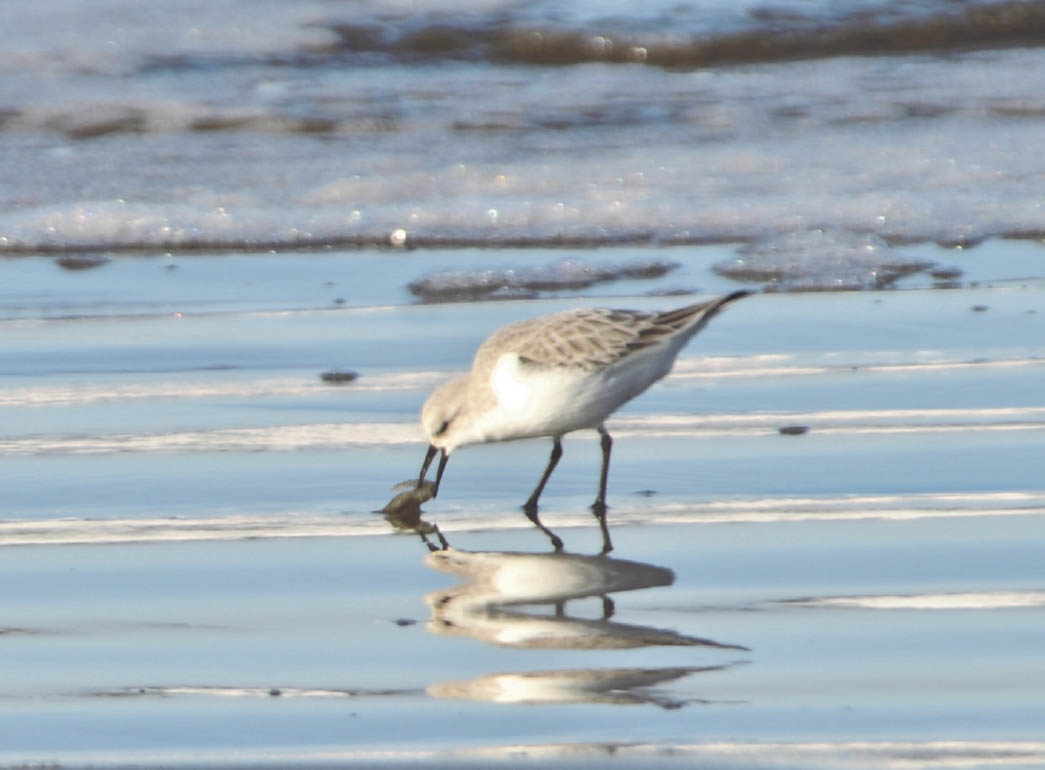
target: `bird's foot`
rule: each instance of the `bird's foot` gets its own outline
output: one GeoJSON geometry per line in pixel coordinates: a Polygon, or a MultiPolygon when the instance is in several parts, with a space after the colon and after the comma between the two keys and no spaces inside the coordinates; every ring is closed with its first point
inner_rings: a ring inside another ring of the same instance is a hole
{"type": "Polygon", "coordinates": [[[548,537],[553,547],[555,553],[559,553],[563,551],[564,546],[563,541],[542,523],[538,516],[538,508],[535,501],[531,498],[522,507],[522,509],[529,520],[548,537]]]}
{"type": "Polygon", "coordinates": [[[608,526],[606,520],[606,515],[608,507],[600,496],[591,506],[591,510],[599,524],[603,540],[603,545],[599,555],[605,555],[611,552],[614,548],[610,536],[608,526]]]}

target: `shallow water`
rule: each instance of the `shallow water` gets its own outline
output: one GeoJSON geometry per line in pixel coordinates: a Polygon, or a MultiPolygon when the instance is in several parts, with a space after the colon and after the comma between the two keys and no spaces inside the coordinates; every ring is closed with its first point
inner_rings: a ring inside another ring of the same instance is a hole
{"type": "MultiPolygon", "coordinates": [[[[446,575],[414,533],[397,534],[377,511],[417,469],[424,445],[415,415],[429,388],[467,361],[489,331],[511,320],[578,304],[666,308],[695,298],[644,295],[693,283],[715,293],[732,285],[710,267],[739,253],[731,246],[557,254],[607,263],[667,257],[681,266],[661,278],[607,283],[527,301],[419,304],[405,286],[432,269],[426,251],[114,259],[94,269],[64,270],[48,257],[0,261],[2,301],[0,524],[3,581],[0,764],[206,766],[484,763],[529,757],[534,763],[603,762],[608,754],[633,767],[701,761],[727,767],[1041,767],[1043,548],[1045,493],[1040,474],[1045,407],[1041,397],[1045,284],[1030,276],[1037,244],[989,241],[973,254],[925,246],[919,256],[978,266],[961,288],[942,290],[927,273],[906,277],[897,291],[756,294],[730,308],[686,348],[672,376],[621,410],[608,424],[616,439],[610,479],[612,558],[556,556],[518,510],[547,458],[544,440],[455,452],[439,498],[422,506],[454,548],[458,577],[446,575]],[[330,369],[355,370],[359,379],[333,386],[319,377],[330,369]]],[[[597,478],[598,442],[577,433],[542,498],[542,517],[576,555],[597,553],[601,540],[588,508],[597,478]]],[[[442,253],[444,267],[533,265],[542,254],[491,250],[442,253]]]]}
{"type": "MultiPolygon", "coordinates": [[[[598,599],[573,599],[559,615],[550,604],[490,608],[482,592],[460,610],[438,605],[447,578],[423,569],[420,544],[411,539],[382,537],[13,549],[4,560],[5,577],[25,587],[7,610],[23,627],[4,636],[8,672],[1,701],[4,760],[180,765],[284,760],[309,764],[342,761],[601,757],[610,750],[638,762],[665,754],[715,758],[726,766],[790,767],[815,759],[827,766],[906,766],[949,767],[954,755],[1001,767],[1040,766],[1040,593],[1023,590],[1039,578],[1040,518],[1002,521],[988,516],[966,521],[733,524],[615,528],[619,551],[635,561],[674,568],[675,584],[613,594],[614,614],[608,620],[598,599]],[[688,637],[751,648],[738,650],[685,641],[688,637]]],[[[455,538],[477,548],[536,544],[527,538],[479,533],[455,538]]],[[[508,590],[530,574],[523,568],[498,583],[508,590]]],[[[479,550],[487,563],[514,557],[479,550]]],[[[528,601],[540,602],[540,590],[526,583],[528,601]]],[[[599,590],[597,580],[574,590],[599,590]]]]}

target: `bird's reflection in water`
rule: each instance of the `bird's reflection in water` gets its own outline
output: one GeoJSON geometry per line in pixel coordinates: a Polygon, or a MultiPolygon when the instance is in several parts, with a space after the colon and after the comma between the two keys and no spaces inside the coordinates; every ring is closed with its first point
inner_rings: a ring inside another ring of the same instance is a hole
{"type": "Polygon", "coordinates": [[[701,646],[738,650],[746,648],[658,628],[614,622],[615,606],[608,594],[673,584],[675,574],[669,569],[634,561],[569,553],[475,552],[452,549],[432,551],[426,558],[428,566],[466,579],[461,585],[426,596],[432,615],[427,628],[437,634],[468,636],[493,644],[515,647],[567,649],[615,649],[654,646],[701,646]],[[597,620],[572,616],[566,610],[567,601],[594,596],[602,599],[602,614],[597,620]],[[529,611],[533,605],[551,605],[553,613],[529,611]]]}
{"type": "MultiPolygon", "coordinates": [[[[696,647],[743,651],[748,648],[660,628],[623,623],[613,619],[617,609],[609,594],[671,585],[675,578],[673,570],[641,562],[612,558],[607,555],[584,555],[559,551],[547,553],[461,551],[452,548],[438,526],[422,519],[420,505],[431,498],[432,483],[410,482],[381,512],[397,530],[416,532],[429,550],[425,564],[463,579],[460,585],[425,596],[432,614],[426,628],[437,635],[465,636],[502,647],[586,650],[628,649],[655,646],[696,647]],[[572,616],[567,610],[568,601],[598,596],[602,606],[598,618],[572,616]],[[544,605],[552,607],[551,612],[536,609],[544,605]]],[[[736,663],[714,666],[595,668],[496,673],[468,680],[433,683],[426,689],[433,697],[460,698],[503,703],[550,703],[653,704],[665,708],[679,708],[687,704],[708,702],[697,698],[678,699],[650,689],[695,673],[721,671],[736,663]]]]}
{"type": "MultiPolygon", "coordinates": [[[[682,634],[671,630],[614,621],[615,608],[610,593],[671,585],[675,574],[669,569],[635,561],[567,553],[470,552],[450,549],[432,551],[425,559],[429,566],[465,579],[464,583],[451,589],[435,592],[426,597],[432,613],[427,629],[441,635],[468,636],[495,645],[519,648],[594,650],[666,646],[708,647],[729,650],[746,650],[741,646],[682,634]],[[568,601],[594,596],[602,599],[600,618],[573,617],[567,610],[568,601]],[[535,611],[539,605],[550,605],[552,612],[535,611]]],[[[718,666],[595,668],[497,673],[466,680],[435,683],[426,688],[435,697],[472,699],[492,702],[546,704],[555,703],[652,704],[671,709],[703,700],[675,698],[650,689],[694,673],[724,670],[734,664],[718,666]]]]}
{"type": "Polygon", "coordinates": [[[469,680],[434,683],[426,689],[431,696],[442,698],[456,698],[510,704],[594,704],[631,705],[652,704],[667,709],[677,709],[692,703],[711,703],[703,699],[674,697],[650,688],[669,683],[693,673],[725,670],[734,664],[708,667],[623,668],[561,670],[491,674],[469,680]]]}

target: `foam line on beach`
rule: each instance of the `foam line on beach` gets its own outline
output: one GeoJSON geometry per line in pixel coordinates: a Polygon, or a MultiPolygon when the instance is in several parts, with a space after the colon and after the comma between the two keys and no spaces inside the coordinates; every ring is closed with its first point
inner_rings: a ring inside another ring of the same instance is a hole
{"type": "MultiPolygon", "coordinates": [[[[1036,767],[1045,762],[1045,742],[1039,741],[881,741],[770,742],[716,742],[666,745],[642,743],[613,745],[613,761],[625,763],[669,756],[684,763],[686,758],[728,768],[770,768],[817,767],[889,770],[910,770],[977,767],[1036,767]]],[[[550,760],[555,759],[579,759],[605,756],[609,747],[605,744],[563,743],[488,747],[454,753],[462,758],[550,760]]]]}
{"type": "Polygon", "coordinates": [[[687,415],[664,414],[614,418],[613,424],[620,427],[643,426],[673,427],[688,428],[696,426],[722,427],[747,426],[774,426],[783,418],[809,419],[844,424],[856,424],[871,421],[894,421],[901,424],[917,422],[930,423],[946,423],[958,421],[990,422],[1005,419],[1045,419],[1045,406],[1024,406],[1019,407],[943,408],[856,410],[827,410],[815,412],[784,412],[687,415]]]}
{"type": "Polygon", "coordinates": [[[1013,407],[840,410],[715,414],[697,415],[661,414],[617,417],[610,421],[609,428],[615,437],[685,437],[724,436],[776,432],[784,425],[801,425],[818,434],[918,433],[937,433],[974,428],[979,431],[1037,430],[1045,428],[1045,406],[1013,407]]]}
{"type": "Polygon", "coordinates": [[[362,376],[345,386],[332,386],[320,380],[291,377],[238,380],[219,377],[189,381],[167,380],[159,382],[99,383],[83,383],[75,385],[41,385],[0,389],[0,407],[65,407],[110,402],[151,399],[185,400],[193,399],[290,397],[304,397],[329,394],[334,387],[340,387],[346,392],[384,392],[428,389],[447,377],[445,372],[423,371],[419,372],[383,373],[362,376]]]}
{"type": "MultiPolygon", "coordinates": [[[[613,418],[607,426],[616,438],[674,438],[749,437],[775,434],[785,425],[802,425],[812,434],[849,435],[965,432],[973,428],[979,432],[1045,431],[1045,406],[1020,407],[886,410],[831,410],[820,412],[782,412],[697,415],[659,414],[613,418]]],[[[329,423],[137,434],[131,433],[83,435],[35,435],[0,439],[0,456],[14,456],[136,453],[292,451],[342,449],[348,447],[393,446],[425,442],[422,431],[416,422],[385,422],[381,423],[329,423]]],[[[595,435],[580,431],[576,437],[591,440],[595,435]]]]}
{"type": "MultiPolygon", "coordinates": [[[[226,398],[305,397],[329,394],[332,387],[316,378],[284,377],[237,380],[217,371],[213,376],[195,379],[110,383],[89,381],[66,385],[38,385],[0,388],[0,407],[62,407],[146,399],[180,400],[226,398]]],[[[925,373],[963,369],[1018,368],[1045,365],[1044,358],[1030,357],[990,360],[933,360],[860,364],[850,362],[840,363],[839,357],[856,361],[865,359],[872,354],[838,354],[809,358],[786,354],[680,358],[670,376],[673,380],[708,379],[749,379],[766,377],[824,375],[857,370],[866,372],[925,373]],[[822,358],[831,359],[826,362],[817,362],[822,358]]],[[[345,388],[345,393],[360,392],[426,391],[449,376],[449,371],[429,371],[365,373],[345,388]]]]}
{"type": "Polygon", "coordinates": [[[404,445],[423,442],[423,436],[419,424],[411,423],[350,423],[316,424],[145,434],[126,433],[102,435],[37,436],[0,440],[0,456],[14,456],[64,454],[166,453],[179,452],[241,452],[314,450],[355,447],[404,445]]]}
{"type": "MultiPolygon", "coordinates": [[[[672,744],[669,753],[677,762],[682,756],[728,767],[760,768],[795,767],[867,768],[917,770],[921,768],[1028,767],[1045,761],[1045,741],[836,741],[781,743],[735,742],[721,741],[712,743],[672,744]]],[[[557,744],[500,746],[468,750],[456,753],[490,760],[524,757],[531,760],[578,759],[588,756],[606,755],[607,744],[557,744]]],[[[624,763],[650,757],[663,757],[669,747],[659,744],[634,743],[614,746],[613,759],[624,763]]]]}
{"type": "Polygon", "coordinates": [[[312,515],[294,512],[287,512],[270,516],[242,514],[210,518],[154,517],[101,519],[71,518],[31,521],[0,521],[0,545],[52,545],[231,540],[269,538],[338,537],[385,534],[391,531],[387,523],[377,517],[366,518],[331,515],[312,515]]]}
{"type": "MultiPolygon", "coordinates": [[[[59,758],[62,767],[124,767],[145,765],[171,767],[329,767],[331,763],[350,763],[354,766],[417,767],[447,766],[462,762],[532,763],[535,768],[559,767],[561,762],[605,762],[608,755],[624,770],[659,768],[689,761],[730,770],[766,770],[802,767],[861,770],[950,770],[960,768],[1031,768],[1045,765],[1045,741],[1025,740],[913,740],[837,741],[798,742],[712,741],[699,743],[599,741],[595,742],[517,743],[460,748],[402,746],[394,748],[341,747],[305,748],[267,747],[263,750],[248,748],[161,750],[79,751],[68,756],[56,750],[46,756],[59,758]]],[[[22,767],[36,764],[16,761],[9,766],[22,767]]],[[[0,763],[10,761],[0,749],[0,763]]]]}
{"type": "MultiPolygon", "coordinates": [[[[819,521],[875,520],[910,521],[925,519],[1013,516],[1045,516],[1045,492],[950,493],[813,498],[759,498],[689,503],[640,503],[615,505],[611,515],[612,526],[640,526],[738,523],[767,524],[819,521]]],[[[390,525],[378,516],[327,514],[290,511],[265,515],[244,513],[205,518],[171,517],[77,518],[0,521],[0,546],[103,544],[135,542],[171,542],[285,538],[378,536],[392,533],[390,525]]],[[[531,528],[531,524],[513,508],[484,511],[450,510],[430,516],[444,532],[509,530],[531,528]]],[[[541,514],[548,526],[590,528],[592,516],[586,510],[566,513],[550,508],[541,514]]]]}
{"type": "Polygon", "coordinates": [[[330,688],[286,687],[254,687],[177,685],[179,686],[160,686],[128,687],[111,690],[89,691],[81,694],[86,697],[104,697],[119,698],[152,697],[166,698],[173,697],[248,698],[353,698],[369,696],[382,696],[412,694],[419,694],[422,690],[392,689],[330,688]]]}
{"type": "Polygon", "coordinates": [[[994,609],[1045,607],[1045,591],[1032,590],[1028,591],[1002,591],[916,594],[912,595],[882,595],[815,597],[784,601],[780,603],[793,606],[890,610],[949,610],[994,609]]]}
{"type": "Polygon", "coordinates": [[[931,373],[941,371],[1000,368],[1007,369],[1045,365],[1045,358],[1035,356],[991,359],[966,359],[932,358],[937,354],[915,352],[914,356],[925,355],[923,360],[885,361],[890,355],[908,359],[912,353],[841,352],[801,357],[790,354],[767,354],[743,357],[727,357],[679,358],[670,377],[682,379],[750,378],[772,376],[796,376],[825,375],[843,372],[910,373],[931,373]]]}

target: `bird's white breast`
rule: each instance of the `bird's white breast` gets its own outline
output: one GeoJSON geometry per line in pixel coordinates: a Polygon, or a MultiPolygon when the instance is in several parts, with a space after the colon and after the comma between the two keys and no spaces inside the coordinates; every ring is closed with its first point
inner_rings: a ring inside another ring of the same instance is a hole
{"type": "Polygon", "coordinates": [[[576,424],[586,402],[590,402],[590,394],[580,395],[585,385],[585,373],[564,367],[533,367],[522,362],[516,353],[506,353],[500,357],[490,374],[489,385],[496,400],[496,407],[481,420],[484,440],[501,440],[546,435],[554,435],[583,427],[590,427],[591,423],[576,424]]]}
{"type": "Polygon", "coordinates": [[[510,413],[520,413],[525,412],[530,408],[534,395],[534,384],[531,378],[525,378],[520,369],[520,363],[518,355],[514,353],[507,353],[500,357],[490,376],[490,384],[500,409],[510,413]]]}
{"type": "Polygon", "coordinates": [[[546,435],[557,435],[583,428],[596,427],[620,402],[601,372],[593,372],[571,367],[536,367],[523,363],[515,353],[506,353],[500,357],[490,373],[488,383],[496,401],[496,407],[479,419],[476,441],[495,441],[546,435]]]}

